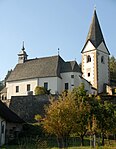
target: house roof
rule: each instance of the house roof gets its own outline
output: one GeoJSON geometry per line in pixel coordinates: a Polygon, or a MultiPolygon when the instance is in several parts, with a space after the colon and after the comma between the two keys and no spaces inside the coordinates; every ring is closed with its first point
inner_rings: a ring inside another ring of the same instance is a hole
{"type": "Polygon", "coordinates": [[[50,100],[50,96],[46,95],[33,95],[31,96],[12,96],[11,101],[9,107],[12,111],[13,111],[25,121],[30,123],[35,122],[35,118],[34,120],[35,115],[40,114],[38,115],[44,116],[45,114],[45,105],[48,105],[50,103],[49,98],[50,100]]]}
{"type": "MultiPolygon", "coordinates": [[[[98,19],[97,15],[96,10],[94,10],[94,14],[93,15],[91,24],[89,30],[86,40],[86,43],[84,47],[85,47],[88,41],[92,41],[91,42],[94,46],[95,48],[99,48],[97,47],[103,42],[109,54],[110,54],[106,45],[102,32],[98,19]]],[[[85,48],[83,48],[82,53],[84,49],[85,48]]]]}
{"type": "Polygon", "coordinates": [[[6,120],[6,121],[16,123],[25,123],[25,121],[23,120],[11,110],[3,103],[2,102],[1,100],[0,102],[0,116],[6,120]]]}
{"type": "Polygon", "coordinates": [[[12,81],[28,79],[34,78],[49,77],[60,77],[60,73],[67,72],[80,72],[80,69],[77,63],[74,61],[65,62],[59,55],[57,56],[53,56],[49,57],[39,58],[27,60],[23,63],[19,64],[18,63],[12,72],[7,80],[8,81],[12,81]]]}
{"type": "Polygon", "coordinates": [[[0,92],[1,93],[7,93],[7,88],[5,86],[0,92]]]}

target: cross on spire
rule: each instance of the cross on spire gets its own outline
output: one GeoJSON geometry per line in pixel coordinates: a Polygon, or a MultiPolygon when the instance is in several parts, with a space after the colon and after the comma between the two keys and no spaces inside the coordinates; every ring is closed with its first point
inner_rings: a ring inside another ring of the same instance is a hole
{"type": "Polygon", "coordinates": [[[58,47],[58,56],[59,54],[60,49],[58,47]]]}
{"type": "Polygon", "coordinates": [[[23,43],[22,49],[24,52],[25,49],[24,44],[24,40],[23,43]]]}

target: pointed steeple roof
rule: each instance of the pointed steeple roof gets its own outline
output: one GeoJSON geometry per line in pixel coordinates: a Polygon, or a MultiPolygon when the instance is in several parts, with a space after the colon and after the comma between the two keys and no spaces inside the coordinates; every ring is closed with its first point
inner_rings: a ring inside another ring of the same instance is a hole
{"type": "Polygon", "coordinates": [[[97,15],[96,10],[95,8],[94,11],[94,12],[91,25],[90,26],[90,27],[86,41],[90,40],[95,47],[97,48],[102,41],[105,43],[104,39],[100,26],[97,15]]]}
{"type": "MultiPolygon", "coordinates": [[[[94,46],[95,48],[99,48],[97,47],[103,42],[109,54],[110,54],[106,45],[105,42],[102,32],[98,19],[96,11],[96,9],[94,9],[94,14],[93,15],[91,24],[89,30],[86,40],[85,46],[84,47],[85,47],[88,41],[92,41],[91,42],[94,46]]],[[[82,52],[83,52],[84,48],[83,47],[82,52]]]]}

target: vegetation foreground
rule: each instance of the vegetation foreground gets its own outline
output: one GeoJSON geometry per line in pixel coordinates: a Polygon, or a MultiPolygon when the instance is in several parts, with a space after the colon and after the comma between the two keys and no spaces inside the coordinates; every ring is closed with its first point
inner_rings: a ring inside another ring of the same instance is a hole
{"type": "MultiPolygon", "coordinates": [[[[23,148],[19,146],[16,145],[12,146],[8,146],[0,148],[2,149],[35,149],[32,147],[28,146],[24,148],[23,148]]],[[[116,149],[116,146],[110,146],[112,147],[108,146],[103,146],[105,147],[95,147],[94,149],[116,149]]],[[[91,147],[68,147],[68,149],[93,149],[91,147]]],[[[59,149],[56,147],[51,148],[47,147],[49,148],[35,148],[38,149],[59,149]]]]}
{"type": "Polygon", "coordinates": [[[73,88],[72,92],[64,91],[58,98],[58,99],[53,98],[52,97],[49,105],[45,107],[45,115],[46,116],[42,117],[39,115],[35,115],[35,117],[36,123],[32,125],[33,124],[25,124],[24,128],[23,133],[18,136],[21,140],[20,142],[17,142],[18,146],[6,146],[2,149],[59,149],[88,149],[92,148],[99,149],[116,149],[116,105],[112,103],[109,101],[102,100],[99,96],[87,95],[87,94],[82,83],[78,88],[73,88]],[[29,139],[30,137],[30,140],[22,140],[24,137],[29,139]]]}

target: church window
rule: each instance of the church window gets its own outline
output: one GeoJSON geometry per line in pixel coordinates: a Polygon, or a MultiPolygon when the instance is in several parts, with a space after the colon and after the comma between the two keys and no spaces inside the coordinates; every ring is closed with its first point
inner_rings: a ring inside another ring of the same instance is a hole
{"type": "Polygon", "coordinates": [[[44,82],[44,87],[47,91],[48,89],[48,82],[44,82]]]}
{"type": "Polygon", "coordinates": [[[4,100],[4,95],[2,95],[2,100],[4,100]]]}
{"type": "Polygon", "coordinates": [[[101,63],[104,63],[104,56],[101,56],[101,63]]]}
{"type": "Polygon", "coordinates": [[[20,92],[19,91],[19,86],[16,86],[16,93],[20,92]]]}
{"type": "Polygon", "coordinates": [[[90,77],[90,73],[88,73],[88,77],[90,77]]]}
{"type": "Polygon", "coordinates": [[[65,90],[68,90],[69,88],[69,84],[67,83],[65,83],[65,90]]]}
{"type": "Polygon", "coordinates": [[[87,63],[90,62],[91,62],[91,56],[89,54],[87,57],[87,63]]]}
{"type": "Polygon", "coordinates": [[[74,75],[71,75],[71,78],[74,78],[74,75]]]}
{"type": "Polygon", "coordinates": [[[2,135],[4,132],[4,125],[2,125],[1,130],[2,135]]]}
{"type": "Polygon", "coordinates": [[[30,91],[30,84],[27,84],[27,91],[30,91]]]}

